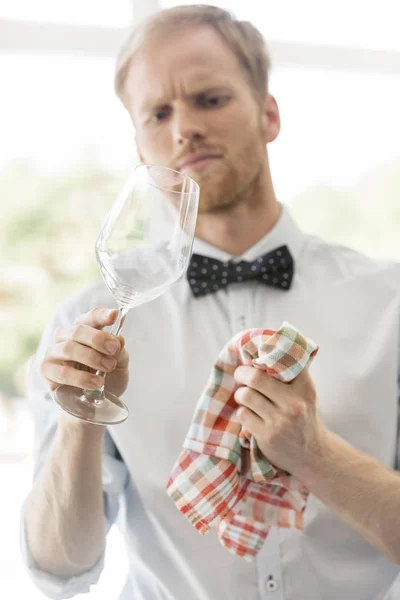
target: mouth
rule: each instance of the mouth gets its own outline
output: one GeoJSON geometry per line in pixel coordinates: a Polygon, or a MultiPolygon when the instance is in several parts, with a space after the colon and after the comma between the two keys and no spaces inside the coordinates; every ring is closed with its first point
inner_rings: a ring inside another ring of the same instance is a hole
{"type": "Polygon", "coordinates": [[[223,158],[223,155],[220,153],[202,153],[204,154],[193,155],[188,157],[184,162],[179,165],[178,169],[179,171],[192,170],[196,171],[202,169],[223,158]]]}

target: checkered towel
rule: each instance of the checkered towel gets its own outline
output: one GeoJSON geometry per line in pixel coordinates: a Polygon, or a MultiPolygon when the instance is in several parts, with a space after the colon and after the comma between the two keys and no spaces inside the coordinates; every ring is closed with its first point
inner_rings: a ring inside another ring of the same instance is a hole
{"type": "Polygon", "coordinates": [[[264,543],[271,526],[304,528],[304,513],[309,491],[290,474],[270,464],[259,450],[255,438],[242,429],[236,415],[238,405],[233,396],[238,386],[233,375],[237,367],[244,364],[262,369],[283,382],[289,382],[311,363],[318,350],[318,346],[306,338],[286,321],[279,330],[253,329],[239,333],[223,348],[214,365],[208,382],[198,402],[194,416],[180,454],[174,466],[167,484],[167,493],[179,509],[203,536],[215,524],[221,543],[231,552],[248,560],[253,560],[264,543]]]}

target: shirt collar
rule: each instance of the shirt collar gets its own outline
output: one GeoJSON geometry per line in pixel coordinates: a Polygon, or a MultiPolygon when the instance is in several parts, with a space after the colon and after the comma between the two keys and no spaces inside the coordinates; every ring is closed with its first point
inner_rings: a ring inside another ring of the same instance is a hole
{"type": "Polygon", "coordinates": [[[287,206],[280,203],[281,211],[280,215],[276,223],[270,231],[254,245],[240,256],[234,256],[225,252],[202,240],[195,238],[193,246],[193,252],[205,256],[211,257],[226,262],[230,260],[236,262],[243,260],[251,262],[258,257],[282,245],[287,245],[295,262],[299,256],[305,241],[305,235],[298,226],[291,215],[287,206]]]}

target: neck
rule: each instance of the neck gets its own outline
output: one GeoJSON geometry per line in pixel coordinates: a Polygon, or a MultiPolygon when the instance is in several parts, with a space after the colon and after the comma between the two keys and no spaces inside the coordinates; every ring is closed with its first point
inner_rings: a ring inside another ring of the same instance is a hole
{"type": "Polygon", "coordinates": [[[196,237],[234,256],[238,256],[242,254],[254,245],[274,227],[281,213],[281,208],[276,199],[268,168],[240,199],[219,211],[215,210],[199,214],[197,220],[196,237]]]}

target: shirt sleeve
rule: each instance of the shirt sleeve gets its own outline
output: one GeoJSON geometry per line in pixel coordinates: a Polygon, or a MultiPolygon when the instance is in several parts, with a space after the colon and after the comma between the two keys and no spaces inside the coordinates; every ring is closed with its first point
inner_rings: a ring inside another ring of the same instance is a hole
{"type": "Polygon", "coordinates": [[[397,445],[395,461],[395,470],[396,470],[400,471],[400,368],[399,366],[398,377],[398,383],[397,387],[398,397],[398,409],[397,416],[398,420],[397,433],[397,445]]]}
{"type": "MultiPolygon", "coordinates": [[[[47,348],[53,341],[54,329],[71,324],[76,318],[64,303],[60,308],[44,333],[35,356],[32,360],[28,384],[28,406],[33,420],[34,430],[33,465],[32,486],[36,482],[49,456],[56,431],[58,418],[61,409],[53,400],[40,373],[40,364],[47,348]]],[[[33,583],[43,594],[55,600],[67,598],[71,598],[77,594],[89,592],[90,586],[97,583],[104,566],[104,552],[94,566],[83,574],[64,580],[40,570],[34,562],[29,548],[24,521],[25,500],[21,510],[20,527],[20,545],[23,562],[33,583]]],[[[120,497],[129,480],[129,473],[108,431],[105,432],[102,465],[102,474],[105,514],[108,532],[118,516],[120,497]]],[[[77,315],[84,312],[90,308],[75,307],[77,315]]]]}
{"type": "Polygon", "coordinates": [[[399,316],[398,339],[398,359],[397,376],[398,374],[397,383],[398,406],[397,419],[398,417],[397,438],[397,444],[395,460],[395,470],[400,471],[400,301],[399,303],[399,316]]]}

